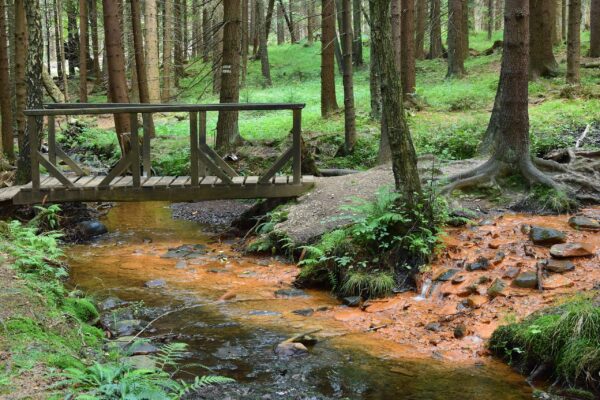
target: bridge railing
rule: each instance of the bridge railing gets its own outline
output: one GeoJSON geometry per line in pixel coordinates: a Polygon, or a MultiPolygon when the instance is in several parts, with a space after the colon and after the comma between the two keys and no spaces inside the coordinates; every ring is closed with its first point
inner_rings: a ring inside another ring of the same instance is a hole
{"type": "Polygon", "coordinates": [[[86,175],[85,171],[61,149],[56,140],[56,116],[125,114],[129,115],[131,129],[130,136],[130,150],[122,155],[119,161],[97,185],[98,188],[108,188],[115,179],[129,172],[131,173],[131,182],[127,184],[134,188],[142,187],[142,178],[151,178],[151,140],[148,123],[152,114],[158,113],[185,112],[189,114],[190,158],[190,180],[186,184],[198,186],[202,177],[210,175],[219,179],[221,183],[232,184],[238,175],[207,143],[207,112],[228,112],[292,110],[292,145],[280,155],[270,168],[256,179],[256,183],[264,183],[275,182],[275,175],[291,160],[292,180],[289,184],[301,184],[301,114],[304,104],[251,104],[247,103],[201,104],[124,104],[117,103],[101,104],[75,104],[50,104],[41,109],[32,109],[24,111],[30,123],[35,125],[35,118],[46,117],[48,125],[48,155],[39,151],[40,139],[36,131],[29,134],[32,171],[32,191],[38,191],[41,186],[40,166],[44,167],[50,175],[67,188],[79,187],[61,171],[58,161],[60,159],[78,176],[86,175]],[[140,147],[138,115],[142,115],[142,143],[140,147]]]}

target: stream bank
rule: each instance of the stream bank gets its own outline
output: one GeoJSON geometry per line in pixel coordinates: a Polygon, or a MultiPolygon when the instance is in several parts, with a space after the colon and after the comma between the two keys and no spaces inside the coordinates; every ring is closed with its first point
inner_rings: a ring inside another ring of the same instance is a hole
{"type": "Polygon", "coordinates": [[[296,267],[271,256],[242,256],[232,247],[233,242],[223,241],[208,229],[193,222],[173,220],[170,205],[162,203],[118,204],[103,220],[110,232],[88,244],[71,246],[67,251],[71,272],[70,284],[97,298],[100,304],[108,298],[134,304],[136,324],[129,335],[157,319],[141,336],[152,338],[158,347],[169,341],[180,341],[189,344],[189,353],[182,362],[185,376],[204,374],[205,370],[194,365],[200,363],[210,368],[217,374],[235,378],[238,384],[207,389],[192,398],[267,399],[330,399],[341,398],[364,399],[402,398],[421,399],[531,399],[531,390],[520,375],[513,373],[508,367],[489,358],[455,361],[420,353],[410,346],[383,339],[377,332],[332,317],[332,313],[359,311],[340,306],[338,301],[326,292],[294,289],[291,285],[298,271],[296,267]],[[294,356],[277,355],[274,348],[293,334],[315,331],[316,345],[308,347],[308,351],[294,356]]]}

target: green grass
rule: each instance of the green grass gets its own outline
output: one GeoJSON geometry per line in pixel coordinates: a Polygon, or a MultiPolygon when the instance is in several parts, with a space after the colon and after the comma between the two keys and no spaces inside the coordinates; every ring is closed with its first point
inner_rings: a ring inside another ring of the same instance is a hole
{"type": "MultiPolygon", "coordinates": [[[[409,122],[418,154],[432,153],[444,159],[462,159],[474,156],[487,126],[497,87],[501,55],[497,53],[489,56],[469,57],[466,62],[467,76],[461,79],[446,79],[446,60],[426,60],[417,62],[417,94],[424,106],[422,110],[409,113],[409,122]]],[[[271,45],[269,49],[273,86],[269,88],[263,87],[259,61],[249,61],[246,83],[240,94],[240,102],[301,102],[306,104],[303,114],[303,129],[306,136],[316,137],[313,144],[317,146],[322,141],[342,143],[344,128],[343,112],[323,120],[320,115],[320,43],[309,46],[302,44],[271,45]]],[[[561,76],[551,79],[542,79],[530,84],[530,108],[532,152],[541,154],[551,149],[572,144],[577,133],[587,124],[600,122],[600,77],[594,70],[582,69],[582,87],[577,92],[575,98],[568,98],[564,76],[566,67],[564,62],[560,64],[561,76]]],[[[369,70],[369,46],[364,47],[365,66],[355,71],[355,99],[359,140],[358,155],[343,157],[322,156],[318,159],[319,165],[328,167],[369,168],[375,163],[379,133],[378,123],[370,118],[369,70]]],[[[186,159],[188,155],[188,122],[184,116],[170,116],[156,119],[158,138],[154,143],[155,168],[162,172],[175,175],[187,171],[186,159]]],[[[239,126],[242,136],[250,142],[265,140],[278,142],[289,136],[291,117],[290,112],[246,112],[241,114],[239,126]]],[[[195,59],[187,66],[188,77],[182,80],[182,88],[178,103],[218,102],[218,97],[210,91],[210,80],[205,77],[208,66],[195,59]]],[[[491,47],[493,41],[502,39],[501,32],[496,32],[492,40],[488,40],[485,32],[471,34],[470,47],[478,52],[491,47]]],[[[208,113],[208,143],[214,142],[217,113],[208,113]]],[[[339,72],[335,78],[339,106],[343,106],[343,88],[339,72]]],[[[556,47],[557,59],[564,59],[565,45],[556,47]]],[[[90,141],[107,142],[97,130],[90,141]]],[[[585,53],[589,40],[589,34],[584,33],[582,41],[585,53]]],[[[96,96],[93,101],[106,101],[102,97],[96,96]]]]}
{"type": "Polygon", "coordinates": [[[528,372],[542,364],[547,364],[554,378],[567,386],[576,386],[600,393],[600,309],[596,291],[569,300],[560,305],[536,312],[519,323],[514,323],[498,328],[491,338],[489,346],[494,353],[504,358],[524,372],[528,372]]]}

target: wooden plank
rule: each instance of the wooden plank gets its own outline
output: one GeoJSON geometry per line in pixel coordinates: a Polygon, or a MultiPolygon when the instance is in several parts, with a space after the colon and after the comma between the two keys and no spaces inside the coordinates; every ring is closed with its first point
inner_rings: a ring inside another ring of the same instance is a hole
{"type": "Polygon", "coordinates": [[[0,202],[11,200],[12,200],[15,195],[21,190],[21,186],[10,186],[12,187],[1,188],[0,191],[0,202]]]}
{"type": "Polygon", "coordinates": [[[243,185],[246,178],[245,176],[237,176],[232,178],[232,183],[238,185],[243,185]]]}
{"type": "Polygon", "coordinates": [[[200,150],[207,154],[214,162],[217,166],[221,168],[228,176],[233,177],[238,176],[237,172],[226,162],[220,157],[221,156],[206,144],[200,144],[200,150]]]}
{"type": "Polygon", "coordinates": [[[126,187],[132,186],[133,182],[133,177],[131,176],[123,176],[119,181],[112,185],[110,186],[113,187],[126,187]]]}
{"type": "Polygon", "coordinates": [[[91,188],[97,187],[101,187],[102,185],[102,183],[105,178],[104,176],[97,176],[95,177],[84,185],[84,188],[88,188],[93,187],[91,188]]]}
{"type": "Polygon", "coordinates": [[[293,154],[293,147],[290,147],[279,157],[264,175],[259,178],[259,183],[266,183],[273,178],[278,171],[282,169],[285,164],[292,158],[293,154]]]}
{"type": "Polygon", "coordinates": [[[276,176],[274,182],[274,184],[287,184],[289,183],[289,179],[290,177],[286,175],[281,175],[283,176],[276,176]]]}
{"type": "Polygon", "coordinates": [[[198,155],[199,151],[198,146],[198,136],[197,113],[191,112],[189,116],[190,118],[190,165],[191,185],[196,187],[199,183],[199,159],[198,155]]]}
{"type": "Polygon", "coordinates": [[[293,174],[293,184],[301,184],[301,171],[302,149],[301,126],[301,117],[302,109],[293,109],[293,127],[292,131],[293,139],[293,146],[292,144],[293,152],[292,168],[293,174]]]}
{"type": "Polygon", "coordinates": [[[256,176],[249,176],[246,178],[245,185],[254,185],[258,184],[259,180],[260,177],[256,176]]]}
{"type": "Polygon", "coordinates": [[[55,152],[56,150],[56,155],[74,172],[80,175],[87,175],[87,173],[78,165],[64,152],[60,146],[56,145],[55,152]]]}
{"type": "Polygon", "coordinates": [[[220,182],[219,178],[215,176],[205,176],[203,180],[200,185],[203,186],[213,186],[220,182]]]}
{"type": "Polygon", "coordinates": [[[131,169],[133,180],[133,187],[141,187],[140,154],[139,143],[138,128],[137,113],[130,113],[131,138],[130,142],[131,158],[131,169]]]}
{"type": "Polygon", "coordinates": [[[56,129],[55,116],[48,116],[48,155],[49,159],[52,164],[56,165],[56,155],[57,157],[56,150],[56,129]]]}
{"type": "Polygon", "coordinates": [[[159,176],[153,176],[155,177],[150,177],[143,185],[144,188],[151,187],[153,187],[163,178],[159,176]]]}
{"type": "Polygon", "coordinates": [[[95,178],[94,176],[85,176],[80,178],[77,182],[77,186],[85,186],[87,183],[95,178]]]}
{"type": "Polygon", "coordinates": [[[155,186],[170,186],[170,185],[176,178],[177,177],[171,176],[163,176],[155,186]]]}
{"type": "Polygon", "coordinates": [[[104,187],[108,187],[113,180],[118,176],[122,175],[127,169],[131,164],[131,154],[127,155],[123,155],[117,164],[102,181],[99,186],[104,187]]]}
{"type": "Polygon", "coordinates": [[[188,176],[179,176],[181,177],[177,177],[170,185],[171,187],[176,186],[184,186],[190,181],[190,177],[188,176]]]}
{"type": "Polygon", "coordinates": [[[217,166],[213,160],[200,149],[197,154],[200,161],[206,166],[209,171],[213,173],[223,181],[227,183],[231,183],[232,181],[230,176],[217,166]]]}
{"type": "Polygon", "coordinates": [[[63,175],[61,171],[56,168],[52,163],[42,156],[42,154],[36,151],[38,154],[38,159],[39,161],[53,177],[57,178],[60,183],[67,187],[74,188],[74,184],[64,175],[63,175]]]}

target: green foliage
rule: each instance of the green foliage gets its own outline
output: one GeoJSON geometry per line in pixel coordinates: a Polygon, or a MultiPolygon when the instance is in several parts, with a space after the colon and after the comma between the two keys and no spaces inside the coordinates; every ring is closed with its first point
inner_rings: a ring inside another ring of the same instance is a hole
{"type": "Polygon", "coordinates": [[[55,230],[59,228],[59,221],[60,217],[59,214],[61,210],[59,205],[54,204],[48,207],[38,206],[33,206],[36,211],[36,215],[33,219],[29,221],[28,225],[31,226],[36,227],[42,231],[55,230]]]}
{"type": "Polygon", "coordinates": [[[82,322],[89,322],[99,317],[98,311],[93,303],[89,299],[81,298],[66,298],[64,301],[64,310],[82,322]]]}
{"type": "Polygon", "coordinates": [[[555,214],[568,213],[577,210],[579,206],[576,200],[566,192],[557,190],[540,185],[535,185],[532,189],[530,194],[524,201],[523,206],[529,209],[533,209],[540,213],[551,213],[555,214]]]}
{"type": "Polygon", "coordinates": [[[520,323],[513,323],[499,328],[494,332],[489,345],[491,350],[525,371],[531,370],[541,363],[548,363],[557,379],[571,386],[577,385],[597,391],[600,390],[600,311],[596,298],[590,294],[572,299],[560,305],[533,314],[520,323]]]}
{"type": "Polygon", "coordinates": [[[186,345],[181,343],[170,343],[162,347],[158,354],[150,357],[154,366],[140,369],[133,366],[126,357],[122,357],[117,361],[112,361],[104,363],[95,363],[89,367],[69,368],[65,370],[63,380],[56,385],[70,387],[77,387],[82,393],[75,398],[82,400],[91,399],[128,399],[132,400],[165,399],[178,399],[207,385],[222,384],[233,382],[230,378],[215,376],[196,377],[192,383],[174,379],[174,375],[179,371],[178,365],[183,358],[186,350],[186,345]],[[167,368],[173,372],[167,373],[167,368]]]}
{"type": "Polygon", "coordinates": [[[347,227],[326,233],[317,244],[304,247],[304,258],[299,264],[302,268],[297,281],[302,284],[315,284],[329,286],[334,292],[344,295],[361,295],[367,297],[377,297],[389,294],[397,283],[397,275],[402,271],[410,270],[423,264],[430,256],[438,241],[439,228],[448,218],[447,207],[443,199],[432,194],[425,202],[412,211],[404,207],[401,194],[386,188],[381,188],[373,201],[356,200],[354,204],[342,208],[345,213],[341,218],[349,223],[347,227]]]}
{"type": "Polygon", "coordinates": [[[258,221],[254,231],[259,237],[253,241],[245,248],[247,252],[262,253],[266,252],[275,253],[279,250],[285,250],[291,256],[291,251],[294,250],[290,247],[289,238],[274,229],[276,225],[287,220],[288,212],[281,207],[277,207],[272,211],[266,214],[262,219],[258,221]]]}

